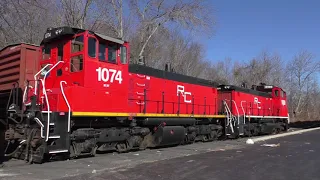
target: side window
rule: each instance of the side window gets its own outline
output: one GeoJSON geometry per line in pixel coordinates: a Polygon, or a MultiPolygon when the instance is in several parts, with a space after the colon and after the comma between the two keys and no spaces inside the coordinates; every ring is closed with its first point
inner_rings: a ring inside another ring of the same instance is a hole
{"type": "Polygon", "coordinates": [[[84,39],[82,34],[81,36],[79,36],[75,37],[72,41],[72,50],[71,48],[72,53],[78,52],[83,50],[84,46],[84,39]]]}
{"type": "Polygon", "coordinates": [[[51,47],[51,45],[49,44],[45,44],[42,50],[42,58],[43,60],[47,60],[50,59],[51,47]]]}
{"type": "Polygon", "coordinates": [[[121,62],[122,64],[126,64],[127,62],[127,48],[125,46],[121,46],[121,54],[120,59],[121,57],[121,62]]]}
{"type": "Polygon", "coordinates": [[[279,97],[279,90],[275,90],[275,96],[278,97],[279,97]]]}
{"type": "Polygon", "coordinates": [[[89,57],[95,58],[96,56],[96,39],[91,37],[89,37],[88,44],[88,53],[89,57]]]}
{"type": "MultiPolygon", "coordinates": [[[[63,61],[63,50],[64,44],[60,44],[57,46],[58,54],[58,61],[63,61]]],[[[57,76],[61,76],[62,74],[62,69],[57,69],[56,73],[57,71],[57,76]]]]}
{"type": "Polygon", "coordinates": [[[102,61],[106,61],[106,44],[102,43],[99,43],[99,60],[102,61]]]}
{"type": "Polygon", "coordinates": [[[70,71],[73,72],[78,72],[82,70],[83,68],[83,55],[79,55],[77,56],[71,57],[70,66],[70,71]]]}
{"type": "Polygon", "coordinates": [[[108,45],[108,62],[112,63],[116,63],[116,46],[110,45],[108,45]]]}
{"type": "Polygon", "coordinates": [[[58,61],[62,61],[63,59],[63,45],[65,44],[60,44],[57,46],[58,52],[58,61]]]}
{"type": "Polygon", "coordinates": [[[284,97],[284,93],[281,89],[280,94],[281,98],[283,98],[284,97]]]}

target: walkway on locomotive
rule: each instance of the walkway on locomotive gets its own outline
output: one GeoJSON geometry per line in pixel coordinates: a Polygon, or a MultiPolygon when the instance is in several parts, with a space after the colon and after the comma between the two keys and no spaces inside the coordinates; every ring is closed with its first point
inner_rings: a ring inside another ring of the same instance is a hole
{"type": "MultiPolygon", "coordinates": [[[[45,82],[45,86],[47,93],[49,106],[51,111],[64,112],[69,110],[64,98],[70,103],[72,116],[124,116],[165,117],[206,117],[225,118],[225,115],[218,115],[216,109],[216,99],[212,103],[210,98],[207,102],[204,98],[204,104],[195,104],[198,106],[203,106],[208,109],[207,113],[189,113],[185,114],[181,113],[166,113],[147,111],[146,112],[135,109],[131,109],[127,105],[130,100],[130,94],[134,93],[129,86],[130,75],[147,77],[137,72],[131,73],[128,66],[129,56],[129,45],[127,42],[85,30],[65,27],[49,30],[45,35],[42,45],[42,58],[39,63],[43,69],[47,64],[51,64],[56,67],[48,66],[42,73],[42,75],[47,74],[45,82]],[[65,98],[60,92],[65,91],[65,98]]],[[[134,101],[140,109],[145,109],[149,107],[154,97],[148,98],[149,104],[144,106],[144,102],[138,102],[135,98],[134,101]]],[[[173,101],[173,109],[179,104],[173,101]]],[[[149,71],[157,71],[151,67],[149,71]]],[[[161,94],[159,90],[160,95],[156,99],[161,99],[161,94]]],[[[144,94],[144,87],[140,93],[144,94]]],[[[193,78],[185,76],[184,78],[187,79],[193,78]]],[[[164,104],[172,102],[159,102],[164,104]]],[[[147,99],[142,95],[142,99],[147,99]]],[[[198,79],[193,81],[200,82],[198,79]]],[[[206,84],[210,87],[212,85],[206,84]]]]}

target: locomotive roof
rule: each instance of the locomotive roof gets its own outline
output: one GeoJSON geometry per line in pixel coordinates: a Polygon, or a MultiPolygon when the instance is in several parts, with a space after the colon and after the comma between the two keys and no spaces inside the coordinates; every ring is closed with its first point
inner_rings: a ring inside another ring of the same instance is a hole
{"type": "Polygon", "coordinates": [[[95,35],[105,40],[113,42],[120,44],[123,44],[125,42],[123,40],[117,39],[112,37],[97,33],[93,32],[95,35]]]}
{"type": "Polygon", "coordinates": [[[222,91],[229,91],[233,90],[237,91],[251,94],[259,96],[268,97],[272,97],[271,95],[265,92],[263,92],[251,89],[241,87],[232,85],[220,85],[219,88],[221,88],[222,91]]]}
{"type": "MultiPolygon", "coordinates": [[[[41,43],[42,44],[50,41],[54,39],[58,39],[69,35],[73,35],[86,31],[86,29],[75,28],[73,27],[64,26],[62,27],[52,28],[48,28],[45,34],[41,43]]],[[[105,40],[113,42],[119,44],[123,44],[125,41],[115,38],[98,33],[88,30],[91,33],[105,40]]]]}

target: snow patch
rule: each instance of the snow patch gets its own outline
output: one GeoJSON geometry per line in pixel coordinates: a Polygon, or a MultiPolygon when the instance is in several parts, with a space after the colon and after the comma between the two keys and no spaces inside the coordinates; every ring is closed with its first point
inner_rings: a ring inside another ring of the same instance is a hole
{"type": "Polygon", "coordinates": [[[248,139],[246,142],[246,144],[254,144],[254,141],[252,139],[248,139]]]}

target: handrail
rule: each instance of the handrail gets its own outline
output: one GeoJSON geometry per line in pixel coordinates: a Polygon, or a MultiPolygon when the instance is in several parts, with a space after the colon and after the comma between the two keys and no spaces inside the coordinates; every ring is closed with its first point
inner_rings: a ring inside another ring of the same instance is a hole
{"type": "Polygon", "coordinates": [[[36,78],[37,78],[38,75],[46,68],[50,65],[53,65],[51,64],[46,64],[41,70],[34,75],[35,85],[35,89],[34,94],[37,95],[36,92],[37,94],[37,84],[38,86],[37,82],[38,83],[36,78]]]}
{"type": "Polygon", "coordinates": [[[49,137],[50,120],[50,107],[46,91],[45,86],[45,81],[48,73],[49,73],[60,63],[65,61],[58,61],[57,63],[46,72],[45,73],[43,80],[40,79],[42,83],[43,87],[43,93],[45,97],[47,105],[47,111],[48,117],[47,126],[46,141],[48,141],[49,137]]]}
{"type": "Polygon", "coordinates": [[[238,124],[239,126],[239,119],[240,117],[237,105],[235,101],[233,100],[231,100],[235,105],[238,115],[238,120],[237,118],[238,124]]]}
{"type": "MultiPolygon", "coordinates": [[[[29,86],[26,86],[24,90],[23,97],[23,104],[25,104],[25,100],[26,96],[25,98],[26,94],[27,91],[28,87],[29,86]]],[[[29,87],[29,88],[33,88],[30,84],[29,87]]]]}
{"type": "Polygon", "coordinates": [[[41,128],[40,127],[41,134],[41,138],[44,138],[43,131],[44,126],[42,122],[36,117],[33,119],[35,119],[37,123],[41,128]]]}
{"type": "Polygon", "coordinates": [[[245,124],[245,120],[246,116],[242,103],[247,101],[241,101],[241,107],[243,111],[243,117],[244,115],[243,124],[245,124]]]}
{"type": "Polygon", "coordinates": [[[49,138],[48,139],[49,134],[50,122],[50,111],[49,102],[48,100],[46,91],[44,87],[45,87],[45,85],[44,80],[40,79],[41,82],[43,87],[43,91],[47,105],[47,112],[48,116],[47,125],[46,140],[47,142],[49,138]]]}
{"type": "Polygon", "coordinates": [[[67,83],[66,81],[61,81],[60,84],[61,91],[65,101],[68,107],[68,132],[70,132],[70,125],[71,117],[70,112],[71,114],[71,108],[69,103],[66,97],[64,92],[62,83],[68,84],[67,83]]]}
{"type": "MultiPolygon", "coordinates": [[[[228,106],[224,100],[223,102],[225,106],[225,109],[227,114],[227,118],[229,118],[229,114],[228,107],[228,106]]],[[[229,124],[229,119],[228,120],[226,125],[228,126],[229,124]]]]}
{"type": "Polygon", "coordinates": [[[225,107],[227,111],[227,114],[228,119],[227,123],[228,123],[227,126],[230,124],[230,127],[233,134],[234,132],[234,131],[233,127],[232,122],[230,122],[229,123],[230,119],[231,118],[232,121],[232,117],[231,117],[229,117],[228,113],[229,114],[231,115],[229,116],[232,116],[232,114],[226,102],[227,101],[224,101],[225,107]]]}

